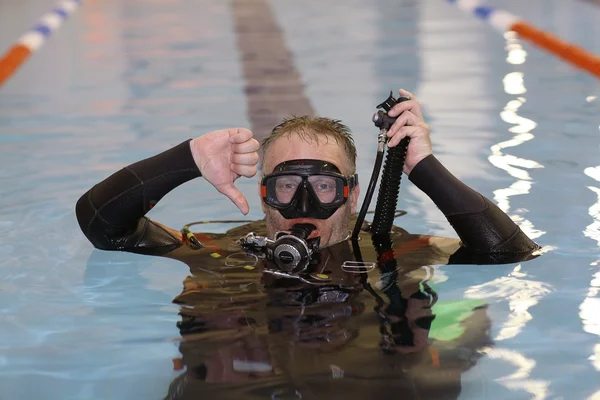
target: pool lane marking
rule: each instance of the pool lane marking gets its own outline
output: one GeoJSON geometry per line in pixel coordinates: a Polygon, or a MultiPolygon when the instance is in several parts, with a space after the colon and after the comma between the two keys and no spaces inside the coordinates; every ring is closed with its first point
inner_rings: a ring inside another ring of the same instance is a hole
{"type": "Polygon", "coordinates": [[[596,77],[600,77],[600,57],[576,45],[572,44],[557,37],[548,32],[538,28],[511,13],[482,4],[477,0],[446,0],[451,4],[455,5],[462,10],[471,14],[489,23],[495,28],[503,32],[510,31],[516,32],[521,38],[526,40],[571,64],[590,73],[596,77]]]}
{"type": "Polygon", "coordinates": [[[82,2],[82,0],[64,0],[57,4],[54,9],[42,16],[36,25],[23,35],[18,40],[0,59],[0,86],[10,78],[24,63],[28,59],[30,55],[37,51],[51,35],[54,31],[58,29],[63,23],[78,7],[82,2]]]}
{"type": "Polygon", "coordinates": [[[305,115],[314,116],[314,110],[304,91],[304,87],[300,74],[296,68],[292,54],[288,49],[282,32],[267,1],[263,0],[233,0],[232,4],[238,48],[242,62],[243,74],[246,82],[245,87],[248,115],[255,138],[260,141],[277,125],[285,118],[305,115]]]}

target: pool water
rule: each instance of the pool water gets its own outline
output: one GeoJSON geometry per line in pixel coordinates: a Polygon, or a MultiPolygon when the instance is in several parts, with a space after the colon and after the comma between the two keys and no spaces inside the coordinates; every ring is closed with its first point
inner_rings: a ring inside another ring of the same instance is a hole
{"type": "MultiPolygon", "coordinates": [[[[438,265],[431,278],[440,304],[486,304],[485,314],[491,341],[472,366],[460,374],[461,391],[451,399],[600,399],[600,381],[600,85],[597,79],[510,35],[503,35],[444,1],[329,1],[237,0],[218,2],[199,0],[142,1],[88,0],[0,90],[0,399],[164,399],[189,372],[181,368],[182,345],[209,349],[206,358],[233,350],[202,335],[194,342],[180,340],[181,304],[175,301],[193,273],[187,265],[172,259],[93,250],[78,228],[74,213],[75,201],[90,187],[123,166],[215,129],[234,126],[252,127],[256,135],[294,108],[344,120],[353,129],[359,151],[358,172],[364,182],[370,175],[376,151],[376,130],[370,122],[374,107],[400,86],[412,91],[421,102],[432,131],[434,154],[458,177],[496,203],[547,251],[532,261],[499,265],[438,265]],[[280,81],[284,96],[273,96],[263,89],[280,81]],[[252,32],[265,28],[274,40],[255,40],[252,32]]],[[[600,54],[600,5],[593,1],[574,0],[488,1],[596,54],[600,54]]],[[[245,217],[203,180],[191,181],[166,196],[148,216],[177,229],[189,222],[214,218],[256,220],[263,218],[254,179],[237,182],[250,203],[251,213],[245,217]]],[[[359,346],[323,352],[321,361],[340,394],[359,393],[351,374],[330,360],[347,351],[362,374],[374,380],[389,376],[379,349],[380,334],[372,303],[367,303],[359,317],[341,320],[360,327],[359,346]]],[[[308,391],[302,371],[286,370],[273,378],[258,376],[247,384],[202,386],[208,399],[252,393],[259,398],[319,398],[320,380],[308,391]]],[[[410,233],[456,238],[456,234],[434,204],[407,180],[403,179],[398,207],[408,212],[395,223],[410,233]]],[[[26,2],[11,1],[0,3],[0,48],[4,50],[52,6],[45,1],[33,0],[26,2]]],[[[279,358],[278,365],[306,365],[308,357],[293,364],[278,341],[256,343],[251,335],[236,342],[256,351],[255,364],[238,363],[239,368],[265,369],[264,352],[279,358]]],[[[206,228],[222,233],[228,226],[216,224],[206,228]]],[[[207,330],[218,336],[224,328],[217,326],[207,330]]],[[[397,394],[403,382],[389,384],[397,394]]],[[[371,395],[385,395],[373,386],[371,395]]]]}

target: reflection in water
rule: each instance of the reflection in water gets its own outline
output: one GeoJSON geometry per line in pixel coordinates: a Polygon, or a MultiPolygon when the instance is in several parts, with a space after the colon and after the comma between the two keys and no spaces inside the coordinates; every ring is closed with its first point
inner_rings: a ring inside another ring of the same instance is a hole
{"type": "Polygon", "coordinates": [[[525,94],[526,90],[523,79],[524,74],[520,72],[513,72],[506,75],[503,80],[504,88],[507,93],[516,95],[519,94],[525,94]]]}
{"type": "MultiPolygon", "coordinates": [[[[320,277],[304,280],[274,275],[268,271],[277,268],[273,264],[243,254],[235,241],[250,232],[262,235],[266,232],[261,221],[232,229],[227,234],[198,236],[209,247],[197,250],[184,246],[171,256],[187,263],[192,274],[183,283],[183,291],[173,301],[180,306],[178,327],[182,338],[179,347],[181,358],[174,360],[174,366],[182,374],[171,383],[167,398],[171,400],[190,398],[334,398],[363,399],[368,396],[400,396],[407,399],[456,399],[461,391],[461,375],[473,367],[486,349],[493,345],[489,335],[491,325],[485,300],[475,298],[447,301],[438,298],[434,283],[445,279],[434,277],[437,269],[422,266],[450,264],[459,247],[459,240],[415,235],[397,228],[391,236],[374,239],[364,231],[359,242],[344,242],[322,249],[304,277],[320,277]],[[339,268],[346,261],[374,263],[375,268],[339,268]]],[[[518,291],[536,296],[521,286],[518,291]]],[[[457,263],[467,263],[462,257],[457,263]]]]}
{"type": "MultiPolygon", "coordinates": [[[[596,344],[594,348],[594,354],[588,358],[592,361],[595,368],[600,371],[600,344],[596,344]]],[[[598,393],[600,394],[600,390],[598,393]]]]}
{"type": "MultiPolygon", "coordinates": [[[[584,331],[600,336],[600,313],[597,311],[600,310],[600,269],[593,275],[586,298],[579,307],[580,311],[579,315],[582,321],[584,331]]],[[[590,207],[588,211],[593,220],[591,224],[587,226],[583,233],[587,237],[591,238],[597,242],[600,247],[600,189],[592,186],[587,187],[598,195],[597,202],[590,207]]],[[[595,368],[600,372],[600,344],[597,344],[594,349],[594,353],[589,358],[595,368]]],[[[586,175],[600,182],[600,166],[586,168],[584,172],[586,175]]],[[[590,264],[592,267],[598,269],[599,260],[590,264]]],[[[595,396],[591,396],[592,399],[596,397],[600,398],[600,392],[595,396]]]]}
{"type": "MultiPolygon", "coordinates": [[[[531,186],[531,178],[527,170],[535,168],[544,168],[538,162],[509,155],[502,152],[504,148],[515,147],[534,139],[534,135],[530,133],[537,125],[534,121],[518,115],[517,111],[522,105],[526,101],[524,97],[519,97],[508,102],[500,116],[506,122],[513,125],[508,131],[517,134],[509,140],[498,143],[491,147],[492,154],[488,158],[491,164],[506,171],[510,175],[517,179],[509,188],[494,190],[494,198],[501,209],[511,217],[530,238],[535,239],[546,233],[535,228],[532,223],[523,216],[524,210],[514,210],[510,214],[510,197],[529,193],[531,186]]],[[[521,64],[525,61],[526,53],[522,48],[514,32],[505,33],[509,55],[506,61],[512,64],[521,64]]],[[[526,92],[522,72],[513,72],[506,75],[503,80],[505,92],[509,94],[520,95],[526,92]]]]}
{"type": "Polygon", "coordinates": [[[517,179],[510,187],[502,189],[498,189],[494,191],[494,198],[497,202],[498,206],[511,217],[530,238],[535,239],[546,233],[536,229],[531,222],[524,218],[522,214],[525,210],[514,210],[511,214],[510,209],[510,197],[517,195],[528,194],[532,185],[530,176],[527,169],[540,168],[544,168],[538,162],[509,155],[502,152],[503,149],[518,146],[535,138],[529,131],[536,126],[535,122],[526,118],[520,116],[516,113],[519,107],[524,103],[525,99],[521,97],[509,102],[500,116],[505,122],[515,124],[509,131],[518,134],[511,139],[498,143],[491,147],[492,154],[487,158],[493,165],[504,170],[510,175],[517,179]]]}
{"type": "MultiPolygon", "coordinates": [[[[600,188],[592,186],[588,186],[588,188],[597,194],[598,198],[597,202],[590,207],[588,211],[593,220],[592,224],[588,225],[584,231],[585,236],[597,241],[597,242],[600,247],[600,188]]],[[[595,167],[589,167],[584,170],[584,173],[588,176],[600,182],[600,166],[595,167]]]]}
{"type": "Polygon", "coordinates": [[[526,60],[527,54],[521,45],[520,41],[516,32],[510,31],[504,33],[504,35],[507,43],[505,48],[509,52],[506,60],[509,64],[518,65],[523,64],[526,60]]]}
{"type": "MultiPolygon", "coordinates": [[[[599,390],[586,399],[587,400],[600,400],[600,390],[599,390]]],[[[600,354],[600,345],[597,345],[598,351],[595,353],[600,354]]]]}
{"type": "MultiPolygon", "coordinates": [[[[500,115],[503,121],[513,125],[509,130],[514,136],[510,139],[491,146],[492,153],[488,158],[491,164],[504,170],[517,180],[508,187],[495,190],[494,197],[499,207],[533,240],[546,233],[535,228],[532,222],[525,218],[526,209],[511,209],[510,200],[512,196],[527,194],[531,191],[532,184],[528,169],[544,167],[536,161],[517,157],[503,152],[507,148],[519,146],[526,142],[533,140],[534,136],[531,132],[537,125],[535,121],[516,114],[526,100],[522,95],[526,92],[523,73],[517,71],[507,74],[503,80],[505,93],[518,96],[507,103],[500,115]]],[[[527,310],[536,304],[551,291],[551,287],[543,282],[526,279],[528,275],[521,271],[521,263],[514,268],[509,276],[498,278],[483,284],[470,287],[466,292],[467,298],[508,300],[510,312],[507,320],[494,340],[500,341],[516,337],[533,317],[527,310]]],[[[537,399],[547,398],[550,382],[528,379],[536,363],[515,351],[497,348],[485,352],[492,359],[502,359],[517,367],[518,371],[496,380],[511,390],[521,389],[530,393],[537,399]]],[[[514,32],[507,32],[505,36],[507,43],[506,48],[508,52],[507,62],[514,65],[524,64],[527,55],[514,32]]]]}
{"type": "MultiPolygon", "coordinates": [[[[528,210],[522,209],[510,210],[510,196],[529,194],[532,184],[528,169],[544,167],[537,162],[502,153],[503,149],[518,146],[535,138],[531,132],[537,125],[534,121],[518,115],[517,111],[526,100],[521,96],[508,102],[500,116],[506,122],[514,125],[508,130],[516,135],[510,139],[496,144],[491,147],[492,154],[488,158],[493,165],[504,170],[518,180],[506,188],[494,190],[494,198],[501,209],[511,217],[530,238],[535,239],[546,233],[535,228],[532,222],[526,219],[523,214],[528,210]]],[[[525,280],[526,274],[519,272],[522,266],[518,265],[509,277],[505,277],[476,287],[472,287],[468,293],[472,295],[480,295],[482,290],[489,290],[497,285],[503,290],[490,294],[500,296],[508,300],[511,312],[508,320],[496,339],[501,340],[515,337],[532,317],[527,310],[532,306],[538,303],[540,299],[550,291],[546,285],[540,282],[525,280]]],[[[514,33],[507,33],[505,36],[509,53],[508,62],[512,64],[523,64],[526,55],[514,33]]],[[[513,72],[506,75],[503,81],[505,90],[509,94],[520,95],[526,92],[523,79],[523,72],[513,72]]]]}
{"type": "MultiPolygon", "coordinates": [[[[598,297],[598,292],[600,288],[600,272],[597,272],[592,280],[590,289],[587,297],[580,306],[580,311],[579,315],[582,320],[584,327],[584,331],[600,336],[600,313],[597,311],[600,310],[600,297],[598,297]]],[[[600,371],[600,358],[594,364],[600,371]]]]}
{"type": "Polygon", "coordinates": [[[548,284],[538,281],[524,279],[528,276],[521,271],[521,264],[518,264],[509,276],[498,278],[480,285],[472,286],[466,291],[466,296],[470,298],[485,299],[486,301],[495,300],[499,301],[508,300],[509,304],[510,312],[508,320],[494,340],[504,340],[516,337],[521,330],[532,317],[527,310],[540,302],[540,299],[551,292],[551,288],[548,284]]]}
{"type": "Polygon", "coordinates": [[[526,358],[521,354],[512,350],[496,348],[485,352],[490,359],[500,359],[509,363],[517,367],[517,371],[511,374],[496,380],[511,390],[524,390],[532,395],[531,399],[544,399],[548,397],[550,381],[529,379],[531,373],[536,364],[534,360],[526,358]]]}

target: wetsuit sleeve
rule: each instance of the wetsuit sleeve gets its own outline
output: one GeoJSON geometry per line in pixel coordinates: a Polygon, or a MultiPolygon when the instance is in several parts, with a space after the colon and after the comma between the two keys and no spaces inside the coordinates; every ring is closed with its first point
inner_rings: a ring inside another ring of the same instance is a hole
{"type": "Polygon", "coordinates": [[[538,249],[538,245],[525,235],[517,225],[502,211],[488,199],[466,185],[450,173],[434,156],[430,155],[417,164],[410,173],[409,178],[416,186],[429,196],[446,217],[462,241],[463,246],[474,252],[483,253],[526,253],[538,249]]]}
{"type": "Polygon", "coordinates": [[[96,248],[107,250],[118,250],[146,254],[164,254],[182,245],[182,239],[144,216],[164,196],[176,187],[201,175],[193,159],[190,147],[190,139],[180,144],[162,153],[127,166],[93,187],[80,198],[76,205],[77,220],[84,234],[96,248]]]}

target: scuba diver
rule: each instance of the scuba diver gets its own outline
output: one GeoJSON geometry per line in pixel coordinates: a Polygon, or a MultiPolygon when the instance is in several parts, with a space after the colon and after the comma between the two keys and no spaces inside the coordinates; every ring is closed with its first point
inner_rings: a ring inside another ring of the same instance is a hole
{"type": "Polygon", "coordinates": [[[250,210],[247,201],[233,183],[240,177],[253,177],[257,172],[259,144],[248,129],[238,128],[214,131],[121,169],[86,192],[77,202],[76,213],[81,230],[96,248],[170,257],[187,263],[192,275],[184,281],[184,289],[174,302],[180,305],[181,360],[177,369],[187,369],[170,387],[168,399],[181,399],[215,390],[215,398],[235,397],[237,390],[244,390],[243,398],[265,398],[310,398],[338,389],[347,397],[406,392],[406,398],[456,398],[460,392],[460,374],[473,366],[480,349],[490,344],[488,333],[489,324],[483,304],[470,304],[455,313],[463,316],[431,336],[437,294],[427,283],[433,273],[426,266],[448,264],[517,262],[532,259],[540,248],[503,212],[489,200],[453,176],[432,154],[429,126],[424,122],[421,106],[411,93],[400,89],[398,100],[391,95],[379,105],[372,122],[379,128],[377,158],[360,213],[356,214],[360,189],[356,166],[356,149],[350,130],[338,120],[320,117],[295,117],[281,122],[262,143],[262,173],[258,189],[266,219],[233,228],[224,234],[192,233],[192,223],[177,231],[144,216],[168,193],[184,183],[201,176],[236,204],[245,215],[250,210]],[[393,224],[402,172],[434,202],[455,230],[461,240],[411,234],[393,224]],[[386,147],[387,156],[372,224],[363,222],[380,172],[386,147]],[[364,309],[373,309],[377,318],[369,318],[364,309]]]}
{"type": "MultiPolygon", "coordinates": [[[[179,231],[151,220],[144,215],[164,196],[179,185],[201,176],[236,204],[245,215],[250,210],[247,201],[233,183],[240,177],[253,177],[257,172],[259,144],[248,129],[236,128],[214,131],[176,146],[157,155],[125,167],[94,186],[79,199],[76,206],[77,219],[84,234],[97,249],[118,250],[144,254],[165,255],[185,246],[189,239],[179,231]]],[[[339,121],[326,118],[297,117],[287,120],[275,127],[262,144],[262,170],[264,174],[259,186],[268,236],[273,237],[276,232],[288,230],[295,224],[305,222],[316,226],[311,236],[320,238],[320,246],[326,246],[347,239],[350,231],[351,214],[356,211],[360,189],[356,172],[356,148],[349,129],[339,121]],[[298,183],[283,183],[281,175],[298,183]],[[287,199],[282,197],[282,187],[286,192],[287,199]]],[[[393,106],[387,114],[396,120],[385,133],[388,148],[393,149],[406,137],[410,138],[405,157],[403,171],[415,185],[429,196],[451,224],[461,240],[460,246],[476,254],[527,254],[539,249],[505,213],[489,200],[454,177],[432,154],[429,126],[424,121],[420,104],[409,92],[401,90],[399,95],[408,97],[393,106]]]]}

